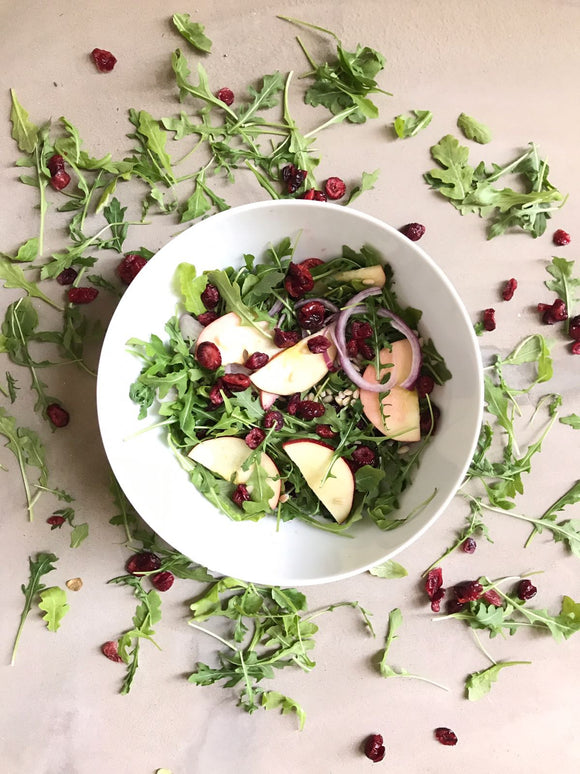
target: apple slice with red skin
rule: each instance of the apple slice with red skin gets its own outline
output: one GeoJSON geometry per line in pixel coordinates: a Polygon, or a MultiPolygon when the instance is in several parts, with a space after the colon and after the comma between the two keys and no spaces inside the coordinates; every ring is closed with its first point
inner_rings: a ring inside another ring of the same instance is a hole
{"type": "Polygon", "coordinates": [[[297,439],[283,443],[283,449],[300,471],[308,485],[338,523],[343,523],[351,512],[355,488],[354,476],[347,462],[341,456],[335,459],[329,474],[327,475],[335,450],[327,444],[314,440],[303,440],[297,439]]]}
{"type": "Polygon", "coordinates": [[[275,344],[273,340],[268,334],[269,330],[268,322],[262,321],[257,322],[256,327],[242,324],[241,318],[233,311],[218,318],[203,329],[197,339],[196,348],[203,342],[213,342],[220,351],[222,359],[222,365],[233,364],[244,364],[249,356],[256,352],[262,352],[271,357],[281,351],[275,344]]]}
{"type": "MultiPolygon", "coordinates": [[[[308,341],[315,337],[324,335],[324,331],[320,331],[304,338],[296,344],[281,351],[269,360],[267,364],[253,373],[250,377],[251,381],[258,389],[279,395],[289,395],[308,390],[320,381],[328,372],[327,360],[323,354],[311,352],[308,347],[308,341]]],[[[333,360],[336,355],[336,348],[332,343],[326,353],[329,360],[333,360]]]]}
{"type": "MultiPolygon", "coordinates": [[[[250,477],[255,466],[250,466],[247,471],[242,469],[243,464],[252,452],[243,439],[231,435],[217,438],[204,440],[194,447],[188,455],[191,459],[207,468],[223,478],[236,484],[246,483],[250,477]]],[[[268,485],[272,490],[273,494],[268,502],[271,509],[275,509],[280,496],[281,482],[278,469],[269,455],[262,453],[260,460],[260,466],[266,471],[268,485]]],[[[248,484],[248,492],[252,494],[252,486],[248,484]]]]}

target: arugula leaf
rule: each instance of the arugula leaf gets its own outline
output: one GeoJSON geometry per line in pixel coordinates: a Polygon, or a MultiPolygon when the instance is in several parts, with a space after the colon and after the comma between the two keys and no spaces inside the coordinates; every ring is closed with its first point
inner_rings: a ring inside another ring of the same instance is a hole
{"type": "Polygon", "coordinates": [[[262,694],[262,705],[264,709],[280,709],[281,714],[287,714],[292,712],[296,714],[299,722],[299,730],[303,730],[306,718],[306,714],[302,706],[292,699],[276,691],[264,691],[262,694]]]}
{"type": "Polygon", "coordinates": [[[361,181],[360,185],[352,188],[348,199],[345,204],[345,206],[350,204],[366,191],[373,190],[381,171],[378,169],[371,173],[362,172],[361,181]]]}
{"type": "Polygon", "coordinates": [[[408,138],[416,136],[419,132],[430,124],[433,116],[432,112],[428,110],[412,110],[411,113],[406,115],[402,114],[396,117],[393,124],[396,135],[400,138],[408,138]]]}
{"type": "Polygon", "coordinates": [[[189,81],[190,71],[184,56],[179,48],[172,54],[172,68],[176,77],[176,81],[180,92],[180,100],[183,101],[184,96],[188,93],[212,106],[224,111],[237,121],[237,115],[232,109],[214,95],[209,86],[207,74],[202,64],[198,62],[198,70],[199,86],[193,86],[189,81]]]}
{"type": "Polygon", "coordinates": [[[491,131],[488,127],[480,122],[464,113],[460,113],[456,123],[467,139],[472,140],[483,145],[489,143],[492,139],[491,131]]]}
{"type": "Polygon", "coordinates": [[[553,276],[554,280],[548,280],[544,283],[548,289],[554,292],[565,302],[568,315],[565,325],[568,332],[570,316],[572,316],[575,303],[580,300],[580,279],[573,276],[574,261],[568,261],[565,259],[557,257],[553,257],[552,262],[546,268],[547,272],[553,276]]]}
{"type": "Polygon", "coordinates": [[[103,208],[103,213],[110,226],[111,238],[103,242],[99,246],[103,249],[112,249],[119,253],[123,252],[123,244],[127,236],[129,225],[123,218],[128,207],[122,207],[117,198],[113,198],[108,205],[103,208]]]}
{"type": "Polygon", "coordinates": [[[39,608],[46,613],[43,618],[47,623],[47,627],[49,631],[55,632],[59,629],[61,621],[70,608],[66,601],[66,593],[61,587],[52,587],[44,589],[40,593],[40,597],[39,608]]]}
{"type": "Polygon", "coordinates": [[[250,325],[260,331],[264,336],[270,335],[257,325],[257,319],[267,320],[273,324],[274,321],[266,315],[259,315],[256,310],[250,309],[241,299],[241,292],[239,287],[236,283],[232,283],[224,270],[213,270],[206,272],[208,282],[209,282],[217,287],[228,311],[233,311],[239,316],[243,325],[250,325]]]}
{"type": "Polygon", "coordinates": [[[204,33],[205,28],[202,24],[190,21],[190,14],[187,13],[183,14],[173,14],[172,19],[173,23],[178,32],[197,50],[207,53],[211,52],[212,42],[204,33]]]}
{"type": "Polygon", "coordinates": [[[468,148],[461,146],[456,138],[448,134],[443,137],[436,145],[431,147],[431,153],[434,159],[441,165],[442,169],[433,169],[424,176],[427,182],[441,194],[453,200],[464,200],[471,189],[475,169],[468,164],[469,152],[468,148]]]}
{"type": "Polygon", "coordinates": [[[574,429],[580,429],[580,415],[575,414],[571,414],[560,418],[559,421],[563,424],[571,426],[574,429]]]}
{"type": "Polygon", "coordinates": [[[29,556],[29,581],[26,586],[22,585],[22,592],[25,597],[25,601],[19,624],[15,638],[12,651],[11,664],[15,664],[15,659],[16,653],[26,619],[32,607],[36,595],[46,588],[40,579],[46,574],[56,569],[52,563],[57,562],[57,557],[53,553],[41,552],[37,554],[35,561],[29,556]]]}
{"type": "Polygon", "coordinates": [[[387,561],[370,569],[369,573],[374,576],[389,579],[406,577],[408,575],[408,571],[401,565],[393,560],[387,560],[387,561]]]}
{"type": "Polygon", "coordinates": [[[490,692],[493,683],[497,681],[500,671],[505,668],[517,665],[532,664],[528,661],[509,661],[505,662],[497,662],[490,667],[471,674],[467,677],[465,684],[467,697],[469,701],[474,701],[478,700],[490,692]]]}
{"type": "Polygon", "coordinates": [[[37,284],[26,279],[24,272],[20,267],[15,265],[5,257],[0,255],[0,281],[3,281],[5,289],[22,289],[31,297],[38,298],[59,311],[63,311],[59,305],[41,291],[37,284]]]}
{"type": "Polygon", "coordinates": [[[180,290],[183,297],[185,309],[193,314],[198,315],[207,310],[201,299],[201,295],[207,286],[208,278],[205,274],[198,276],[194,264],[182,263],[177,266],[176,275],[180,290]]]}
{"type": "Polygon", "coordinates": [[[10,256],[0,252],[0,256],[12,261],[23,263],[24,262],[32,262],[37,257],[39,249],[39,239],[35,237],[23,243],[19,248],[15,256],[10,256]]]}
{"type": "Polygon", "coordinates": [[[212,202],[206,194],[202,185],[203,175],[201,171],[195,178],[193,193],[185,203],[181,212],[180,223],[191,221],[204,215],[212,208],[212,202]]]}
{"type": "Polygon", "coordinates": [[[144,140],[146,148],[164,170],[167,178],[170,182],[175,182],[173,173],[171,160],[165,148],[167,140],[167,133],[159,127],[159,123],[147,112],[142,110],[137,113],[137,130],[139,134],[144,140]]]}
{"type": "Polygon", "coordinates": [[[25,153],[32,154],[35,150],[37,145],[39,130],[29,119],[29,114],[20,104],[13,89],[10,90],[12,104],[10,118],[12,125],[12,137],[17,143],[20,150],[25,153]]]}
{"type": "Polygon", "coordinates": [[[89,531],[89,527],[87,523],[75,524],[71,533],[70,544],[70,548],[75,548],[79,547],[84,540],[88,537],[89,531]]]}

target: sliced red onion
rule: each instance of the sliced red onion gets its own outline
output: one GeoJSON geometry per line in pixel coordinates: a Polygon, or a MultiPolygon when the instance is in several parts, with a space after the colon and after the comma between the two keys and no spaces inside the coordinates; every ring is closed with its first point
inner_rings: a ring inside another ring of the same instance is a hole
{"type": "Polygon", "coordinates": [[[314,297],[316,298],[305,298],[301,299],[295,303],[295,309],[297,310],[306,304],[312,302],[317,302],[321,304],[328,310],[334,313],[339,312],[339,307],[326,299],[322,298],[314,297]]]}
{"type": "Polygon", "coordinates": [[[400,384],[399,386],[406,389],[412,388],[418,378],[422,362],[422,352],[418,338],[414,331],[397,315],[387,309],[381,308],[376,312],[380,316],[390,319],[392,327],[402,333],[408,341],[411,347],[412,357],[412,361],[409,374],[400,384]]]}
{"type": "Polygon", "coordinates": [[[235,363],[230,363],[225,365],[224,370],[225,373],[230,373],[235,374],[235,373],[248,375],[252,373],[252,371],[243,365],[235,363]]]}
{"type": "Polygon", "coordinates": [[[271,317],[275,317],[280,311],[282,308],[283,304],[281,300],[277,299],[272,306],[268,313],[271,317]]]}
{"type": "Polygon", "coordinates": [[[189,313],[183,313],[179,319],[179,328],[181,333],[184,338],[192,342],[195,342],[203,329],[203,325],[189,313]]]}

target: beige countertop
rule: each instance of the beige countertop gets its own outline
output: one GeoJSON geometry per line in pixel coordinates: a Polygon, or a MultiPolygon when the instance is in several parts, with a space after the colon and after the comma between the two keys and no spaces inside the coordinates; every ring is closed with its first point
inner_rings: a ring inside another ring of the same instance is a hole
{"type": "MultiPolygon", "coordinates": [[[[320,621],[313,673],[285,670],[276,677],[274,688],[297,699],[306,710],[306,727],[299,733],[294,717],[271,712],[243,713],[230,689],[190,686],[186,678],[198,660],[212,661],[217,644],[187,626],[188,604],[202,586],[180,579],[163,597],[163,621],[156,627],[160,652],[145,642],[131,694],[118,695],[124,669],[101,656],[100,645],[129,628],[136,604],[129,589],[106,584],[122,572],[128,553],[121,529],[108,523],[116,511],[109,490],[109,471],[97,429],[94,378],[73,366],[42,370],[50,394],[65,397],[72,418],[68,429],[53,433],[35,411],[28,373],[1,355],[0,384],[9,369],[21,389],[13,406],[0,394],[0,405],[39,434],[46,448],[51,482],[72,492],[78,522],[88,522],[91,534],[76,550],[69,547],[70,530],[50,530],[45,521],[59,505],[47,492],[38,500],[34,522],[27,519],[23,487],[13,455],[0,446],[1,519],[3,612],[0,621],[0,769],[8,774],[150,774],[163,767],[176,774],[343,774],[375,768],[408,774],[577,772],[580,768],[580,752],[575,737],[580,695],[579,636],[558,644],[549,635],[519,631],[512,639],[481,639],[495,660],[526,660],[534,663],[504,671],[489,695],[474,703],[464,697],[464,678],[488,665],[470,632],[459,620],[435,623],[421,588],[420,573],[444,551],[464,524],[468,507],[457,498],[424,537],[397,558],[408,570],[408,577],[388,581],[365,574],[340,582],[306,589],[310,608],[355,599],[372,612],[377,635],[373,641],[350,609],[340,609],[320,621]],[[68,593],[70,609],[57,633],[48,632],[35,604],[25,626],[14,667],[8,664],[23,600],[19,585],[28,581],[28,556],[50,550],[60,558],[47,586],[82,576],[82,590],[68,593]],[[448,692],[414,680],[380,678],[372,661],[383,645],[389,610],[400,607],[405,620],[389,662],[447,685],[448,692]],[[383,734],[388,752],[383,763],[371,764],[360,751],[361,742],[374,731],[383,734]],[[460,740],[455,747],[440,746],[432,737],[437,726],[452,727],[460,740]]],[[[305,60],[295,40],[296,29],[275,18],[281,12],[333,29],[349,49],[361,42],[384,52],[387,62],[378,83],[395,96],[375,95],[381,116],[360,126],[339,124],[319,133],[320,179],[336,174],[352,186],[364,171],[380,170],[379,181],[353,205],[397,227],[414,220],[427,225],[421,244],[455,284],[474,322],[485,307],[497,307],[497,330],[480,338],[483,356],[509,352],[524,335],[537,331],[553,337],[555,374],[545,391],[563,394],[563,413],[580,413],[579,358],[571,356],[564,339],[541,326],[534,305],[551,297],[543,284],[552,254],[576,259],[580,243],[578,96],[580,4],[572,0],[404,2],[302,0],[209,3],[172,7],[158,0],[137,3],[5,0],[1,6],[0,131],[2,250],[9,254],[37,232],[36,190],[17,183],[19,153],[9,133],[10,87],[37,124],[64,115],[77,127],[91,155],[121,158],[130,150],[128,108],[144,109],[156,117],[177,114],[180,108],[170,64],[171,51],[180,46],[192,64],[198,57],[170,26],[171,13],[187,11],[206,26],[214,51],[203,59],[212,87],[228,86],[238,93],[269,71],[304,73],[305,60]],[[515,232],[487,242],[484,222],[473,215],[463,217],[425,184],[420,176],[432,166],[428,148],[449,132],[460,137],[455,121],[462,110],[491,126],[494,140],[484,147],[467,142],[473,158],[504,164],[534,140],[550,162],[552,182],[570,198],[539,239],[515,232]],[[433,110],[432,124],[413,139],[395,141],[390,126],[395,116],[411,109],[433,110]],[[108,75],[97,73],[87,54],[96,47],[112,50],[119,62],[108,75]],[[518,278],[518,293],[509,305],[497,300],[507,278],[518,278]],[[571,232],[572,244],[556,250],[550,238],[557,227],[571,232]]],[[[580,599],[578,559],[544,533],[524,550],[528,527],[506,516],[491,514],[486,519],[494,544],[481,540],[474,555],[456,552],[442,564],[448,580],[518,575],[538,569],[536,606],[557,612],[564,594],[580,599]]],[[[517,511],[537,516],[578,479],[578,434],[557,422],[525,483],[517,511]]],[[[181,228],[173,217],[150,215],[150,225],[132,228],[125,247],[157,249],[181,228]]],[[[266,197],[253,178],[240,173],[236,184],[219,188],[232,206],[266,197]]],[[[291,110],[304,132],[321,124],[329,114],[302,104],[302,82],[296,81],[291,110]]],[[[65,247],[67,236],[48,210],[45,255],[65,247]]],[[[106,324],[116,300],[105,292],[87,313],[106,324]]],[[[117,192],[133,217],[139,218],[139,188],[128,184],[117,192]]],[[[329,39],[307,31],[300,34],[319,59],[329,54],[329,39]]],[[[21,292],[1,289],[2,314],[21,292]]],[[[58,314],[41,310],[43,325],[58,325],[58,314]]],[[[102,259],[103,273],[112,278],[115,256],[102,259]]],[[[99,343],[89,346],[88,361],[96,368],[99,343]]],[[[577,504],[566,509],[569,519],[579,515],[577,504]]]]}

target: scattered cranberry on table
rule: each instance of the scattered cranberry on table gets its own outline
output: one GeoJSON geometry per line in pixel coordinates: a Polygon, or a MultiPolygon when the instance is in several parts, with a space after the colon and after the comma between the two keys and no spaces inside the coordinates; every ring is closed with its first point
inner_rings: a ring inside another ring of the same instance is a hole
{"type": "Polygon", "coordinates": [[[71,180],[70,175],[63,169],[56,172],[50,179],[50,183],[53,188],[58,191],[62,190],[67,187],[71,180]]]}
{"type": "Polygon", "coordinates": [[[229,107],[233,104],[235,97],[233,91],[227,87],[223,87],[216,93],[216,97],[225,104],[229,107]]]}
{"type": "Polygon", "coordinates": [[[425,226],[419,223],[413,222],[401,227],[400,232],[412,241],[416,241],[420,240],[426,231],[425,226]]]}
{"type": "Polygon", "coordinates": [[[98,71],[103,73],[112,71],[117,61],[116,57],[109,51],[100,48],[96,48],[91,52],[91,56],[98,71]]]}
{"type": "Polygon", "coordinates": [[[63,286],[67,286],[72,284],[78,275],[78,272],[74,268],[70,267],[65,269],[57,275],[56,279],[57,283],[63,286]]]}
{"type": "Polygon", "coordinates": [[[287,192],[291,194],[296,192],[304,183],[307,177],[307,171],[298,168],[293,164],[289,164],[284,166],[281,172],[282,181],[286,184],[287,192]]]}
{"type": "Polygon", "coordinates": [[[117,274],[123,283],[128,286],[142,269],[143,269],[147,262],[145,258],[139,254],[129,253],[121,260],[116,269],[117,274]]]}
{"type": "Polygon", "coordinates": [[[346,186],[343,180],[337,177],[329,177],[325,184],[325,193],[328,199],[333,200],[337,200],[343,197],[346,191],[346,186]]]}
{"type": "Polygon", "coordinates": [[[505,301],[508,301],[512,299],[515,292],[518,286],[517,280],[514,278],[510,278],[506,283],[504,287],[502,292],[502,296],[505,301]]]}
{"type": "Polygon", "coordinates": [[[47,523],[51,525],[51,529],[59,528],[65,523],[65,519],[62,515],[54,514],[46,519],[47,523]]]}
{"type": "Polygon", "coordinates": [[[530,599],[534,597],[537,592],[537,588],[533,585],[529,579],[524,579],[519,582],[517,590],[517,595],[521,600],[525,601],[530,599]]]}
{"type": "Polygon", "coordinates": [[[325,193],[319,190],[311,188],[303,194],[301,198],[307,200],[313,200],[317,201],[326,202],[327,201],[327,197],[325,193]]]}
{"type": "Polygon", "coordinates": [[[383,742],[383,738],[381,734],[371,734],[366,738],[364,745],[364,752],[367,758],[368,758],[374,762],[379,762],[383,760],[385,756],[386,750],[383,742]]]}
{"type": "Polygon", "coordinates": [[[557,246],[564,246],[569,244],[571,240],[569,233],[562,229],[559,229],[554,232],[553,237],[553,243],[557,246]]]}
{"type": "Polygon", "coordinates": [[[107,641],[101,646],[101,650],[104,655],[110,660],[116,663],[121,663],[123,661],[118,652],[118,641],[107,641]]]}
{"type": "Polygon", "coordinates": [[[565,321],[568,317],[568,313],[565,302],[558,297],[552,304],[538,303],[537,307],[538,311],[542,313],[542,319],[545,324],[552,325],[558,322],[565,321]]]}
{"type": "Polygon", "coordinates": [[[483,326],[485,330],[489,332],[495,330],[496,326],[495,315],[495,309],[491,308],[486,308],[483,313],[483,326]]]}
{"type": "Polygon", "coordinates": [[[128,573],[137,576],[142,575],[145,573],[157,571],[161,566],[161,560],[157,555],[149,551],[143,551],[135,554],[129,558],[125,566],[128,573]]]}
{"type": "Polygon", "coordinates": [[[164,592],[171,588],[175,580],[175,576],[171,572],[167,571],[163,571],[158,573],[157,573],[150,578],[152,584],[157,591],[164,592]]]}
{"type": "Polygon", "coordinates": [[[495,606],[500,608],[503,604],[503,600],[499,593],[495,589],[490,589],[483,594],[481,598],[486,604],[495,606]]]}
{"type": "Polygon", "coordinates": [[[78,305],[92,303],[97,297],[99,293],[98,289],[91,287],[71,287],[68,291],[67,296],[70,303],[78,305]]]}
{"type": "Polygon", "coordinates": [[[440,744],[447,746],[455,746],[458,740],[456,735],[451,729],[444,727],[439,727],[434,730],[435,737],[440,744]]]}
{"type": "Polygon", "coordinates": [[[467,537],[464,541],[461,546],[464,553],[471,554],[475,552],[477,546],[476,541],[471,537],[467,537]]]}
{"type": "Polygon", "coordinates": [[[67,426],[69,422],[69,414],[60,404],[52,403],[46,409],[48,418],[52,425],[57,428],[61,428],[67,426]]]}

